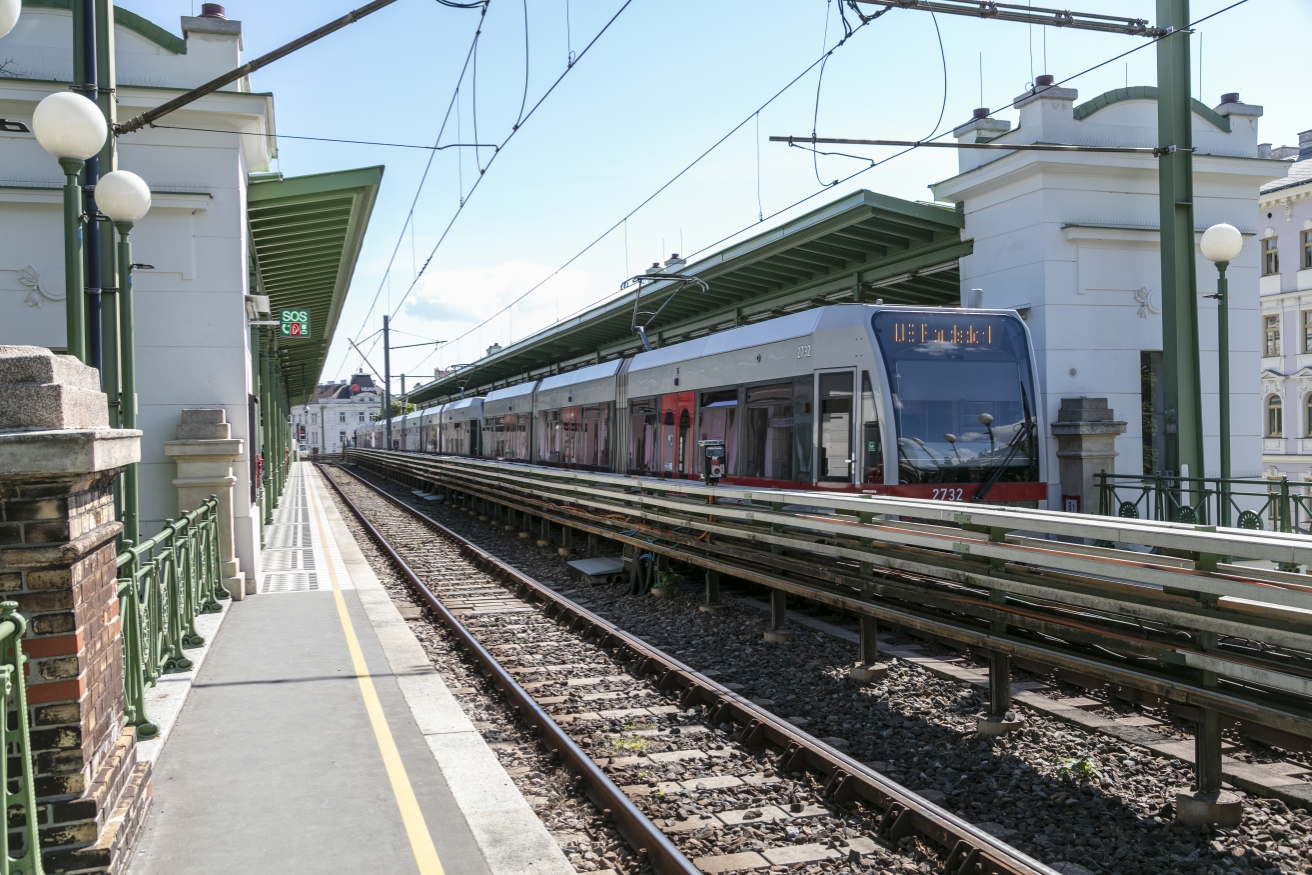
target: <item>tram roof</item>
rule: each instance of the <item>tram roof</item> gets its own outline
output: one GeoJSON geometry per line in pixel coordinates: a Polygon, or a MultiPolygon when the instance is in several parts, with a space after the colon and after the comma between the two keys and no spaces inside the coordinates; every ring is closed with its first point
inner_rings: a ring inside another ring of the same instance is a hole
{"type": "MultiPolygon", "coordinates": [[[[903,200],[862,189],[740,243],[671,271],[698,276],[709,285],[708,293],[685,285],[647,332],[654,345],[663,346],[769,318],[834,303],[883,301],[888,304],[952,306],[960,303],[959,257],[972,253],[973,241],[962,239],[963,215],[951,207],[903,200]]],[[[631,288],[573,317],[566,319],[410,392],[410,400],[419,404],[439,403],[641,352],[641,343],[630,329],[636,289],[631,288]]],[[[655,311],[679,286],[675,280],[642,285],[643,310],[655,311]]]]}

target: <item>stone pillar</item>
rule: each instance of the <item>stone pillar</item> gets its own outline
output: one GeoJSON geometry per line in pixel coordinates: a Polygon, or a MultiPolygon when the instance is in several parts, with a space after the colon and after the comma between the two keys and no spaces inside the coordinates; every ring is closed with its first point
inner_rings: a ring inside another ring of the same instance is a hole
{"type": "Polygon", "coordinates": [[[212,495],[218,497],[219,546],[222,565],[223,585],[235,600],[242,600],[247,593],[254,594],[256,581],[252,579],[248,584],[235,556],[233,498],[233,487],[237,480],[232,471],[233,462],[243,453],[243,440],[231,438],[225,410],[221,409],[183,409],[177,433],[178,440],[163,442],[164,452],[176,462],[178,475],[173,481],[178,490],[178,508],[181,513],[194,510],[212,495]]]}
{"type": "Polygon", "coordinates": [[[1099,495],[1097,475],[1101,470],[1114,474],[1115,437],[1127,431],[1127,422],[1114,420],[1114,413],[1108,406],[1107,398],[1062,398],[1057,421],[1052,424],[1052,433],[1057,440],[1062,502],[1058,509],[1097,514],[1099,509],[1099,495]]]}
{"type": "Polygon", "coordinates": [[[0,594],[17,602],[29,625],[22,645],[29,658],[27,679],[37,802],[43,818],[39,828],[46,872],[116,872],[124,867],[150,799],[150,764],[136,761],[134,729],[124,726],[124,688],[116,566],[116,539],[123,527],[115,519],[113,482],[126,466],[140,459],[140,431],[109,429],[107,404],[94,369],[40,347],[0,346],[0,594]]]}

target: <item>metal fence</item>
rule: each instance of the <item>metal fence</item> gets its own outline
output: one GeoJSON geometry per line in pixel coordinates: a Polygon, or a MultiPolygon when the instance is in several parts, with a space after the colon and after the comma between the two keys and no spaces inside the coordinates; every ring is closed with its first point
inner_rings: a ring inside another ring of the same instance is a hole
{"type": "Polygon", "coordinates": [[[16,830],[0,830],[0,863],[7,875],[43,875],[38,832],[39,822],[35,796],[25,685],[24,664],[27,658],[22,654],[21,640],[26,624],[25,618],[17,612],[17,602],[0,602],[0,714],[5,715],[3,734],[6,756],[0,758],[0,805],[7,814],[9,823],[16,830]],[[15,841],[20,821],[22,842],[20,848],[15,841]]]}
{"type": "Polygon", "coordinates": [[[1293,533],[1312,534],[1312,483],[1292,483],[1288,480],[1199,478],[1162,475],[1120,475],[1099,472],[1099,514],[1132,519],[1145,519],[1293,533]]]}
{"type": "Polygon", "coordinates": [[[231,596],[222,585],[218,533],[218,500],[212,495],[201,507],[182,516],[179,520],[167,520],[163,531],[138,545],[124,544],[125,550],[117,556],[118,586],[122,624],[126,722],[143,738],[153,737],[160,731],[145,713],[145,692],[164,673],[189,670],[193,664],[183,651],[205,644],[194,625],[198,614],[222,611],[217,600],[231,596]]]}

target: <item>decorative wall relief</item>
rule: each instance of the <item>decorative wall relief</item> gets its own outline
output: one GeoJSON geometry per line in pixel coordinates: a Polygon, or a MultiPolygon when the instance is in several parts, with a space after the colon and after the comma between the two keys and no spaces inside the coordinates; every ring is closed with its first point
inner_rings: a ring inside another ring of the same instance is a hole
{"type": "Polygon", "coordinates": [[[1160,295],[1157,289],[1148,287],[1142,287],[1134,291],[1134,297],[1139,306],[1137,314],[1140,318],[1147,319],[1150,315],[1157,315],[1161,313],[1161,306],[1160,295]]]}
{"type": "Polygon", "coordinates": [[[25,300],[29,306],[39,308],[43,306],[44,300],[61,301],[65,299],[65,291],[61,288],[57,292],[53,292],[46,287],[45,278],[30,264],[20,271],[19,280],[20,284],[30,290],[25,300]]]}

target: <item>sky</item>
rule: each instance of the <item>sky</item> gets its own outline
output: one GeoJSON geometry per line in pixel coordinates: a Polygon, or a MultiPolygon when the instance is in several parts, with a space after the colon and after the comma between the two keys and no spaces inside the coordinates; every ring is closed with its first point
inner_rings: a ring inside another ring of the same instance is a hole
{"type": "MultiPolygon", "coordinates": [[[[709,254],[861,188],[911,200],[930,200],[929,184],[954,175],[957,157],[952,149],[916,150],[849,178],[870,163],[767,142],[771,134],[914,140],[963,124],[976,106],[1005,107],[1046,71],[1079,91],[1081,101],[1118,86],[1156,84],[1156,51],[1151,45],[1090,72],[1082,72],[1150,41],[1140,38],[894,9],[847,38],[836,0],[762,0],[756,4],[694,0],[490,0],[485,14],[425,0],[400,1],[254,74],[252,89],[273,92],[280,152],[274,168],[288,177],[384,163],[384,180],[322,379],[340,379],[369,366],[346,343],[349,336],[382,368],[377,332],[384,313],[392,313],[393,345],[426,344],[393,351],[392,372],[409,374],[408,387],[432,377],[435,368],[476,361],[492,343],[508,344],[616,293],[624,279],[673,254],[709,254]],[[295,140],[285,134],[418,145],[485,144],[437,151],[295,140]]],[[[1312,119],[1301,63],[1312,24],[1308,0],[1249,0],[1197,26],[1191,40],[1194,96],[1214,107],[1226,91],[1265,107],[1260,139],[1293,146],[1312,119]]],[[[252,59],[361,5],[359,0],[230,0],[228,18],[243,21],[244,59],[252,59]]],[[[119,0],[119,4],[178,34],[178,17],[200,11],[193,0],[119,0]]],[[[1154,19],[1152,0],[1086,0],[1072,9],[1154,19]]],[[[1235,0],[1192,0],[1193,21],[1230,6],[1235,0]]],[[[870,147],[852,151],[882,160],[898,150],[870,147]]],[[[997,111],[995,116],[1016,122],[1016,111],[997,111]]]]}

